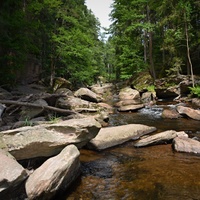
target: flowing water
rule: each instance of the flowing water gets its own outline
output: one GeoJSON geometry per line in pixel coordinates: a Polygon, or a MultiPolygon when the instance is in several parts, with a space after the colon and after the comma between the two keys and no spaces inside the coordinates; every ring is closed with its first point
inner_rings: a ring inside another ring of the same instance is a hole
{"type": "MultiPolygon", "coordinates": [[[[200,157],[196,155],[184,153],[177,153],[172,150],[171,144],[159,145],[141,148],[133,148],[134,141],[99,152],[83,149],[81,151],[81,157],[80,155],[82,175],[70,189],[70,192],[62,199],[69,200],[154,200],[200,200],[200,157]]],[[[156,127],[158,132],[167,130],[186,131],[189,135],[189,137],[200,137],[200,122],[190,119],[183,118],[179,119],[162,119],[161,114],[164,106],[161,101],[159,104],[149,108],[144,108],[137,112],[129,113],[115,113],[110,116],[110,126],[114,126],[133,123],[138,123],[156,127]]]]}

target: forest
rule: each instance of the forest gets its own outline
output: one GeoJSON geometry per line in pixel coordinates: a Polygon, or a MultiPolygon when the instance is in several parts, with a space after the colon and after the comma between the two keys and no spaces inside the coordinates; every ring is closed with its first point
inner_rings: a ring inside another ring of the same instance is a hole
{"type": "Polygon", "coordinates": [[[144,71],[149,72],[153,80],[172,75],[184,74],[193,76],[200,74],[200,0],[132,0],[128,1],[124,0],[114,0],[112,6],[112,11],[110,15],[112,23],[109,29],[102,31],[100,23],[93,13],[87,7],[84,0],[4,0],[0,2],[0,39],[0,86],[12,86],[19,82],[20,74],[24,67],[34,59],[41,68],[40,79],[50,77],[50,85],[54,77],[62,77],[68,80],[74,85],[89,85],[95,83],[100,75],[107,81],[116,81],[125,80],[129,78],[134,74],[144,71]],[[106,34],[110,35],[106,40],[106,34]]]}

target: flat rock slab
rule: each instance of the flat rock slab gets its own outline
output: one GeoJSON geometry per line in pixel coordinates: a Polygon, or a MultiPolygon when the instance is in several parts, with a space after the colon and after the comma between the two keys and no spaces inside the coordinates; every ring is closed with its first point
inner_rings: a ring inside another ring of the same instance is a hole
{"type": "Polygon", "coordinates": [[[180,137],[176,137],[173,141],[172,145],[173,149],[177,151],[178,152],[182,152],[191,153],[200,154],[200,142],[196,140],[190,138],[180,137]]]}
{"type": "Polygon", "coordinates": [[[131,111],[135,111],[144,107],[144,104],[140,104],[136,105],[130,105],[122,106],[118,108],[118,111],[123,112],[131,111]]]}
{"type": "Polygon", "coordinates": [[[101,128],[101,129],[95,138],[90,141],[87,145],[88,148],[92,149],[101,150],[111,147],[121,144],[130,140],[138,139],[140,137],[144,135],[152,132],[156,130],[156,128],[140,124],[128,124],[130,125],[125,125],[113,127],[101,128]]]}
{"type": "Polygon", "coordinates": [[[77,148],[73,145],[70,145],[63,149],[61,153],[56,156],[49,159],[45,162],[31,174],[26,183],[26,190],[28,198],[30,200],[47,199],[51,199],[56,193],[60,188],[65,189],[77,178],[80,173],[80,165],[79,156],[80,154],[77,148]]]}
{"type": "Polygon", "coordinates": [[[177,106],[177,109],[178,113],[187,115],[189,117],[196,120],[200,120],[200,110],[196,110],[188,107],[182,106],[177,106]]]}
{"type": "Polygon", "coordinates": [[[60,122],[54,124],[34,126],[35,127],[24,127],[8,131],[0,132],[0,146],[6,149],[18,160],[28,159],[38,157],[47,157],[52,156],[57,154],[66,146],[70,144],[74,144],[79,148],[83,147],[88,142],[95,137],[100,130],[101,126],[94,118],[88,117],[89,118],[77,119],[73,119],[60,122]]]}
{"type": "Polygon", "coordinates": [[[187,137],[189,136],[183,131],[179,132],[177,132],[173,130],[167,130],[169,131],[165,131],[151,136],[149,136],[140,140],[133,145],[136,147],[141,147],[157,144],[162,144],[167,142],[173,139],[178,136],[187,137]]]}

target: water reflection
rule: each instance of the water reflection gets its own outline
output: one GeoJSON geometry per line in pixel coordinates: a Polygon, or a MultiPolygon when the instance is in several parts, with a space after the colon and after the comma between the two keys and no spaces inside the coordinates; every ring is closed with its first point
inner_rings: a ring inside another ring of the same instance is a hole
{"type": "MultiPolygon", "coordinates": [[[[82,174],[79,181],[70,189],[70,193],[63,199],[72,200],[150,200],[189,200],[200,199],[200,156],[174,152],[170,144],[164,145],[159,145],[142,148],[134,148],[134,141],[122,145],[99,152],[82,149],[81,151],[81,163],[82,174]]],[[[134,113],[115,113],[110,116],[110,126],[122,125],[126,124],[135,123],[143,124],[157,127],[158,131],[163,131],[172,129],[178,131],[187,131],[190,135],[199,137],[199,121],[188,119],[162,119],[161,117],[162,107],[156,106],[152,108],[146,108],[134,113]]]]}
{"type": "Polygon", "coordinates": [[[173,152],[170,145],[161,145],[137,149],[133,147],[133,143],[128,143],[119,147],[110,149],[100,153],[97,152],[96,160],[85,161],[85,157],[82,161],[82,157],[89,152],[86,150],[81,150],[82,172],[81,184],[66,198],[69,199],[90,199],[95,200],[93,199],[106,200],[104,199],[119,200],[123,199],[130,200],[173,200],[179,200],[199,199],[200,189],[200,171],[198,170],[200,166],[200,157],[186,154],[182,154],[173,152]]]}

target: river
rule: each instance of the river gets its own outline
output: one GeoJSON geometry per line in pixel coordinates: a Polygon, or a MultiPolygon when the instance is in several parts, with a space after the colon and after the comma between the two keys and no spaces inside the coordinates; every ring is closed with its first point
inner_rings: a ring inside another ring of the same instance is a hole
{"type": "MultiPolygon", "coordinates": [[[[159,145],[141,148],[137,148],[133,147],[134,141],[130,141],[122,145],[99,152],[83,149],[80,151],[81,169],[82,173],[80,178],[76,182],[70,189],[69,193],[59,199],[68,200],[152,200],[200,200],[200,156],[191,154],[174,152],[170,144],[159,145]]],[[[190,119],[183,118],[175,119],[163,119],[161,115],[163,107],[168,105],[163,102],[159,102],[151,108],[143,108],[137,112],[127,113],[120,113],[116,112],[110,116],[109,126],[114,126],[135,123],[143,124],[156,127],[158,132],[167,130],[186,131],[189,135],[189,137],[195,137],[199,138],[200,134],[200,122],[190,119]]],[[[170,106],[174,106],[172,103],[170,106]]]]}

